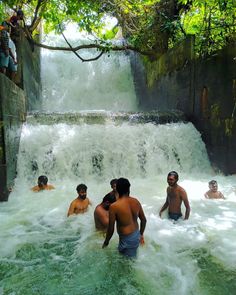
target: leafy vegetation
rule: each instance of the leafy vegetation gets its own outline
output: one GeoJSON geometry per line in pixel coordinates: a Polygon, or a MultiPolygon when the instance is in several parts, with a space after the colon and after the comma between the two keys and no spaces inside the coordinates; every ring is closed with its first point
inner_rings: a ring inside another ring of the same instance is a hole
{"type": "MultiPolygon", "coordinates": [[[[113,50],[131,49],[150,56],[156,58],[165,52],[189,34],[195,35],[196,45],[196,53],[200,56],[207,56],[213,54],[230,42],[235,41],[236,33],[236,0],[122,0],[52,0],[9,0],[0,2],[0,17],[14,9],[22,8],[25,13],[26,26],[28,37],[31,38],[32,34],[37,28],[39,23],[43,20],[44,28],[45,32],[54,31],[61,33],[68,22],[73,22],[78,24],[78,28],[96,36],[95,48],[102,51],[113,50]],[[111,41],[119,31],[121,27],[124,39],[123,46],[112,46],[111,41]],[[106,29],[106,21],[107,17],[115,17],[117,21],[112,28],[106,29]]],[[[73,48],[69,46],[66,50],[78,51],[81,47],[73,48]]]]}

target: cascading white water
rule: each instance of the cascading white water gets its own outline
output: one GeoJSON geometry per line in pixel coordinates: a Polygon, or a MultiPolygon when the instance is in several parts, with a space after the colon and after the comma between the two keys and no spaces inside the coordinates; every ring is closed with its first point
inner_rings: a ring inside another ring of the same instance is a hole
{"type": "MultiPolygon", "coordinates": [[[[98,295],[102,294],[123,295],[173,295],[233,295],[236,287],[235,253],[236,237],[236,227],[235,176],[227,177],[214,173],[210,166],[204,145],[199,134],[192,124],[177,123],[165,125],[122,123],[105,120],[99,123],[67,124],[65,122],[47,125],[46,121],[42,124],[25,124],[22,133],[20,151],[18,157],[18,174],[15,186],[7,203],[2,203],[0,207],[0,294],[29,295],[35,294],[44,295],[98,295]],[[113,177],[128,177],[131,183],[131,195],[136,196],[142,204],[147,218],[147,227],[145,233],[146,245],[140,248],[137,260],[131,262],[120,257],[116,248],[118,239],[116,233],[107,249],[101,249],[104,236],[94,230],[93,212],[95,207],[110,189],[109,182],[113,177]],[[166,175],[171,170],[178,170],[180,177],[179,184],[186,189],[191,207],[190,220],[172,223],[165,214],[161,220],[157,214],[166,198],[166,175]],[[82,182],[86,183],[92,205],[87,213],[76,216],[66,217],[69,204],[76,196],[75,187],[82,182]],[[226,200],[205,200],[203,194],[208,189],[207,182],[214,177],[218,181],[220,190],[224,193],[226,200]],[[55,185],[55,190],[36,193],[30,191],[40,174],[48,174],[49,182],[55,185]]],[[[48,111],[80,110],[83,103],[78,101],[78,110],[73,95],[77,93],[78,82],[70,86],[71,98],[62,91],[67,90],[69,81],[63,75],[53,79],[55,72],[51,63],[43,76],[44,81],[57,81],[59,92],[55,95],[48,83],[44,90],[45,94],[44,109],[48,111]],[[60,106],[60,93],[66,96],[60,106]],[[67,98],[69,102],[66,108],[67,98]]],[[[114,89],[107,91],[107,98],[98,95],[100,101],[85,105],[85,109],[108,109],[108,97],[114,98],[119,91],[119,86],[112,85],[114,89]]],[[[91,97],[95,100],[98,91],[96,83],[89,86],[93,87],[91,97]]],[[[115,99],[116,103],[111,99],[111,106],[122,104],[115,99]]],[[[75,62],[67,60],[67,69],[75,62]]],[[[55,52],[52,58],[59,59],[55,52]]],[[[127,79],[125,74],[122,79],[127,79]]]]}
{"type": "MultiPolygon", "coordinates": [[[[73,53],[57,52],[56,54],[47,50],[42,50],[42,73],[43,95],[43,110],[51,112],[66,111],[98,110],[121,111],[137,111],[137,104],[131,70],[129,55],[117,53],[104,54],[99,60],[91,62],[81,62],[73,53]]],[[[47,43],[65,45],[63,40],[50,35],[47,39],[47,43]]],[[[83,58],[96,57],[99,53],[95,50],[81,52],[83,58]]],[[[68,39],[76,45],[80,44],[81,40],[68,39]]]]}

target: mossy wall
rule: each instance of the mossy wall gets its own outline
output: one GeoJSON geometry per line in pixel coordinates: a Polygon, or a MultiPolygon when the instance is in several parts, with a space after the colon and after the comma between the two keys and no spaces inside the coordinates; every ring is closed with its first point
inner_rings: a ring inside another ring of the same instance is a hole
{"type": "Polygon", "coordinates": [[[0,200],[7,200],[9,192],[14,183],[14,179],[16,175],[17,156],[18,152],[22,124],[25,119],[26,110],[25,105],[26,97],[24,91],[18,87],[10,80],[2,74],[0,74],[0,93],[1,109],[0,120],[1,124],[0,141],[0,165],[1,169],[0,180],[0,200]]]}
{"type": "Polygon", "coordinates": [[[35,109],[40,103],[40,94],[41,90],[40,85],[40,59],[39,50],[32,48],[22,33],[14,39],[17,48],[18,64],[18,69],[17,76],[14,82],[10,80],[7,76],[0,74],[0,201],[7,201],[9,193],[14,184],[14,180],[16,176],[17,155],[18,153],[22,125],[25,120],[26,112],[29,110],[35,109]]]}
{"type": "Polygon", "coordinates": [[[200,132],[208,150],[209,157],[214,168],[226,174],[232,174],[236,173],[236,159],[235,155],[236,141],[236,43],[232,44],[220,51],[212,57],[205,59],[196,59],[194,55],[194,39],[191,36],[176,48],[172,49],[158,60],[154,62],[143,60],[137,55],[133,55],[131,62],[133,72],[135,88],[139,101],[140,110],[156,110],[163,111],[176,109],[183,111],[190,122],[191,120],[200,132]]]}

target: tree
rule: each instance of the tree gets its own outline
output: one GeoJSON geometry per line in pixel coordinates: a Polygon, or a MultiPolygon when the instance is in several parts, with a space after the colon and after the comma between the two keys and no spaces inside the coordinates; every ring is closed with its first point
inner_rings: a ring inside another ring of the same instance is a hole
{"type": "Polygon", "coordinates": [[[204,56],[212,54],[216,51],[235,39],[236,29],[236,0],[86,0],[14,0],[3,1],[0,7],[0,14],[4,6],[6,11],[10,8],[21,8],[25,11],[26,21],[25,31],[30,42],[42,47],[54,50],[69,50],[74,52],[83,61],[78,52],[84,48],[94,48],[99,51],[98,55],[92,59],[97,59],[105,52],[112,50],[133,50],[148,56],[153,59],[158,57],[181,40],[188,34],[192,34],[196,36],[196,51],[199,56],[204,56]],[[63,35],[68,45],[67,47],[53,47],[38,43],[34,39],[34,33],[37,29],[38,25],[42,20],[45,32],[53,31],[62,34],[68,22],[72,22],[77,23],[79,30],[84,30],[96,37],[95,41],[89,44],[72,47],[63,35]],[[121,28],[124,38],[123,46],[116,46],[111,40],[116,34],[119,27],[121,28]],[[105,24],[106,16],[115,17],[117,22],[112,29],[105,29],[105,24]]]}

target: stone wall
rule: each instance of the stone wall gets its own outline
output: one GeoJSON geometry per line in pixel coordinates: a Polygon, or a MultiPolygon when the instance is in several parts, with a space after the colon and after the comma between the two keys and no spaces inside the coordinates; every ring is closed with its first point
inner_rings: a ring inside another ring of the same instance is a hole
{"type": "Polygon", "coordinates": [[[226,174],[232,174],[236,173],[236,160],[235,156],[236,140],[236,51],[236,43],[232,44],[220,51],[212,57],[204,60],[196,59],[194,55],[194,39],[191,36],[176,48],[172,49],[158,60],[154,62],[149,62],[142,60],[136,54],[132,57],[131,62],[134,78],[135,89],[139,100],[139,105],[141,110],[157,110],[162,111],[178,109],[184,112],[190,122],[192,121],[201,134],[206,145],[210,160],[214,168],[226,174]]]}
{"type": "Polygon", "coordinates": [[[17,48],[18,64],[18,70],[16,78],[14,82],[10,80],[7,76],[0,74],[0,201],[6,201],[8,198],[10,188],[13,186],[16,175],[17,157],[19,146],[22,124],[25,121],[26,111],[30,110],[37,109],[40,104],[41,91],[40,80],[40,59],[39,50],[30,46],[23,34],[21,34],[14,40],[17,48]]]}
{"type": "Polygon", "coordinates": [[[16,173],[17,157],[21,132],[22,123],[24,122],[25,118],[26,110],[25,105],[26,97],[24,91],[17,87],[15,83],[14,83],[1,73],[0,76],[0,121],[1,123],[0,140],[0,200],[7,200],[9,191],[12,186],[13,186],[16,173]]]}

